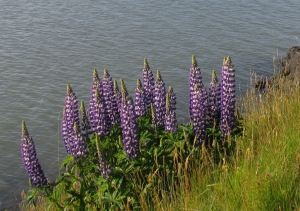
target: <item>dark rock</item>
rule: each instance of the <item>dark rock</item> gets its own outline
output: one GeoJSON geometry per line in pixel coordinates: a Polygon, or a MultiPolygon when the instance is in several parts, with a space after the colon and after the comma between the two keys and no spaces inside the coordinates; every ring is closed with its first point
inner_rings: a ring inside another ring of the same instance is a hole
{"type": "Polygon", "coordinates": [[[278,85],[281,80],[281,85],[288,86],[298,86],[300,82],[300,46],[294,46],[289,49],[286,56],[279,63],[280,67],[280,71],[279,72],[268,79],[264,79],[256,82],[255,87],[256,88],[260,90],[263,90],[278,85]]]}

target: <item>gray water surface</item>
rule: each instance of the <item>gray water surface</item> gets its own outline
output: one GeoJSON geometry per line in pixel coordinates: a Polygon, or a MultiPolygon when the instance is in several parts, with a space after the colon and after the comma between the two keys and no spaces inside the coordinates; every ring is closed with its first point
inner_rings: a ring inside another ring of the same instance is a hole
{"type": "Polygon", "coordinates": [[[24,0],[8,1],[0,0],[0,148],[0,200],[3,208],[10,202],[18,202],[21,190],[28,190],[28,176],[23,165],[20,151],[21,121],[25,120],[30,134],[35,142],[39,160],[46,175],[52,182],[59,174],[58,164],[66,154],[60,136],[60,117],[64,102],[67,83],[71,85],[79,100],[89,101],[93,69],[97,68],[100,76],[106,67],[113,78],[118,80],[123,78],[131,95],[133,94],[137,78],[142,78],[143,58],[147,57],[152,71],[160,70],[167,87],[172,85],[178,100],[177,113],[179,124],[187,120],[188,98],[188,76],[192,55],[196,55],[205,85],[208,86],[213,68],[219,74],[224,56],[230,55],[236,70],[236,85],[240,94],[244,93],[249,88],[250,70],[255,72],[260,76],[269,76],[274,72],[273,57],[285,56],[286,52],[291,46],[300,45],[298,38],[300,37],[299,2],[295,0],[235,1],[220,1],[216,0],[202,1],[185,0],[177,1],[135,1],[131,0],[111,1],[84,1],[74,0],[60,1],[56,0],[48,1],[24,0]]]}

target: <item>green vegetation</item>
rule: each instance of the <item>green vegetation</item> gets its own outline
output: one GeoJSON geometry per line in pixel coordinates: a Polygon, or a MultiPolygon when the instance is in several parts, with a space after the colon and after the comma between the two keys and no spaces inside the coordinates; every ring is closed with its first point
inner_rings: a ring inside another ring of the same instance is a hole
{"type": "Polygon", "coordinates": [[[62,165],[65,170],[63,176],[41,188],[32,188],[27,194],[23,193],[24,202],[20,206],[21,210],[300,210],[300,133],[300,88],[290,88],[279,81],[276,87],[270,88],[265,92],[259,93],[254,89],[248,92],[238,103],[236,112],[237,126],[231,135],[223,139],[220,130],[212,127],[207,128],[207,138],[206,143],[195,147],[196,139],[192,123],[185,125],[179,125],[177,133],[169,133],[160,127],[153,129],[153,123],[149,111],[145,117],[138,119],[138,125],[140,133],[140,156],[136,159],[129,159],[125,156],[120,127],[115,127],[105,141],[100,137],[93,135],[86,140],[89,151],[88,158],[75,158],[68,155],[62,165]],[[116,166],[109,179],[104,179],[99,170],[99,158],[104,152],[111,166],[116,166]]]}

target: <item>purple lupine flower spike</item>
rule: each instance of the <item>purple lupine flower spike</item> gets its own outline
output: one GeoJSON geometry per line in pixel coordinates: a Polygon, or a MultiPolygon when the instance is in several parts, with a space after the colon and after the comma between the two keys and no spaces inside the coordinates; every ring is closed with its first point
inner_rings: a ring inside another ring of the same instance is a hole
{"type": "Polygon", "coordinates": [[[135,90],[135,115],[136,113],[137,117],[141,117],[146,115],[146,109],[145,105],[144,92],[141,81],[139,78],[137,81],[137,86],[135,90]]]}
{"type": "Polygon", "coordinates": [[[121,94],[122,98],[121,98],[123,103],[124,99],[128,100],[127,99],[129,95],[123,79],[120,79],[121,87],[121,94]]]}
{"type": "Polygon", "coordinates": [[[74,125],[74,129],[73,127],[74,132],[73,137],[72,136],[74,145],[72,151],[72,156],[77,158],[82,157],[87,157],[88,154],[87,145],[86,146],[84,135],[83,137],[80,131],[79,125],[75,122],[74,125]]]}
{"type": "Polygon", "coordinates": [[[74,124],[77,123],[77,125],[80,125],[79,120],[78,102],[75,94],[72,89],[70,85],[67,85],[67,95],[65,99],[65,103],[63,115],[62,126],[62,138],[64,142],[67,153],[73,156],[76,154],[76,144],[74,141],[74,124]]]}
{"type": "Polygon", "coordinates": [[[121,117],[121,123],[123,140],[125,153],[126,153],[128,158],[134,159],[137,158],[140,153],[139,146],[138,130],[134,108],[134,106],[132,98],[128,96],[127,90],[123,81],[121,79],[122,95],[121,117]]]}
{"type": "Polygon", "coordinates": [[[115,111],[113,111],[113,104],[114,86],[113,81],[107,69],[104,69],[103,79],[102,80],[103,98],[104,102],[107,112],[108,116],[109,116],[108,120],[109,120],[108,124],[117,124],[118,122],[118,118],[116,118],[115,113],[115,111]]]}
{"type": "Polygon", "coordinates": [[[95,134],[96,133],[100,136],[108,136],[110,132],[110,126],[108,123],[108,118],[109,118],[106,110],[104,102],[103,103],[103,98],[99,90],[97,88],[95,91],[95,97],[94,108],[92,120],[91,122],[94,129],[95,134]]]}
{"type": "Polygon", "coordinates": [[[108,180],[109,179],[111,174],[112,174],[112,169],[108,161],[107,162],[107,157],[106,155],[100,147],[99,138],[98,134],[96,132],[96,146],[99,162],[100,172],[103,178],[108,180]]]}
{"type": "Polygon", "coordinates": [[[155,110],[157,123],[158,126],[164,126],[164,122],[166,111],[166,95],[165,84],[163,81],[159,70],[157,70],[157,74],[154,87],[153,96],[153,105],[155,110]]]}
{"type": "Polygon", "coordinates": [[[171,107],[172,107],[172,110],[176,110],[176,95],[173,90],[172,86],[170,86],[167,93],[169,95],[171,107]]]}
{"type": "Polygon", "coordinates": [[[39,188],[47,184],[47,180],[42,169],[37,157],[35,146],[32,137],[30,137],[24,121],[22,123],[21,150],[24,165],[29,176],[31,183],[35,186],[39,188]]]}
{"type": "Polygon", "coordinates": [[[220,89],[220,85],[218,82],[217,75],[216,77],[216,73],[213,69],[212,74],[212,80],[210,84],[209,93],[209,103],[208,112],[207,110],[208,117],[207,124],[210,125],[215,126],[219,124],[220,118],[220,94],[221,96],[220,89]]]}
{"type": "Polygon", "coordinates": [[[81,101],[81,105],[80,110],[82,122],[81,121],[82,135],[85,137],[91,134],[92,132],[90,122],[88,116],[88,114],[85,108],[84,101],[81,101]]]}
{"type": "Polygon", "coordinates": [[[176,114],[173,109],[170,98],[170,96],[168,93],[166,96],[166,109],[165,126],[165,131],[169,132],[176,133],[178,128],[176,116],[176,114]]]}
{"type": "MultiPolygon", "coordinates": [[[[94,106],[96,94],[96,90],[97,88],[100,93],[102,96],[102,83],[100,79],[96,69],[94,69],[93,76],[93,78],[91,90],[91,98],[89,102],[89,108],[88,112],[91,124],[94,120],[93,121],[94,113],[94,106]]],[[[96,129],[92,127],[92,132],[96,132],[93,130],[96,129]]]]}
{"type": "Polygon", "coordinates": [[[225,137],[232,133],[235,126],[235,84],[234,86],[235,78],[235,69],[234,71],[233,66],[231,63],[231,59],[229,56],[226,58],[224,58],[221,75],[221,106],[220,104],[221,112],[221,117],[220,124],[222,132],[222,136],[225,137]]]}
{"type": "Polygon", "coordinates": [[[198,66],[197,61],[195,56],[193,54],[192,59],[192,65],[190,69],[189,78],[189,88],[190,104],[189,108],[190,112],[190,116],[192,116],[191,105],[192,104],[191,99],[192,92],[194,91],[195,84],[200,83],[202,82],[202,78],[200,68],[198,68],[198,66]]]}
{"type": "Polygon", "coordinates": [[[191,94],[191,112],[192,114],[191,119],[193,122],[193,130],[196,136],[196,143],[197,145],[201,144],[205,141],[206,133],[206,124],[205,117],[206,119],[207,101],[207,94],[202,83],[201,84],[197,83],[194,87],[193,91],[191,94]]]}
{"type": "Polygon", "coordinates": [[[70,135],[72,134],[72,130],[73,129],[69,128],[69,124],[67,118],[68,120],[66,113],[66,109],[64,106],[63,112],[63,116],[61,128],[62,134],[62,138],[64,143],[65,149],[66,147],[67,154],[71,154],[71,146],[72,144],[70,143],[69,136],[70,135]]]}
{"type": "Polygon", "coordinates": [[[153,92],[154,80],[152,71],[151,71],[148,63],[146,58],[144,58],[144,62],[143,75],[142,79],[143,81],[143,85],[145,96],[145,101],[146,109],[149,110],[150,108],[150,104],[152,103],[153,97],[153,92]]]}
{"type": "Polygon", "coordinates": [[[115,79],[113,85],[113,89],[112,104],[112,124],[115,125],[120,123],[121,122],[120,115],[121,98],[121,92],[120,94],[118,87],[117,82],[115,79]]]}
{"type": "Polygon", "coordinates": [[[119,114],[120,112],[122,98],[122,95],[120,91],[119,90],[118,85],[116,80],[114,80],[114,99],[118,107],[119,114]]]}

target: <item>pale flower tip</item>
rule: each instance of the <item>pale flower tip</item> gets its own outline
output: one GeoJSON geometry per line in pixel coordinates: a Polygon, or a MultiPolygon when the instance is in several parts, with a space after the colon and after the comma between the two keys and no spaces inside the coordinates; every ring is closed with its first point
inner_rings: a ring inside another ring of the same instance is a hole
{"type": "Polygon", "coordinates": [[[196,63],[197,62],[196,59],[195,55],[192,55],[192,63],[196,63]]]}
{"type": "Polygon", "coordinates": [[[94,75],[98,75],[97,70],[98,69],[94,69],[93,74],[94,75]]]}
{"type": "Polygon", "coordinates": [[[161,74],[159,70],[157,70],[157,79],[161,79],[161,74]]]}
{"type": "Polygon", "coordinates": [[[73,91],[70,85],[71,84],[67,84],[67,93],[71,93],[73,91]]]}
{"type": "Polygon", "coordinates": [[[231,60],[230,56],[227,56],[227,64],[230,65],[231,64],[231,60]]]}
{"type": "Polygon", "coordinates": [[[120,78],[121,88],[123,92],[127,92],[127,88],[126,87],[123,79],[121,79],[120,78]]]}
{"type": "Polygon", "coordinates": [[[114,89],[118,89],[118,84],[116,79],[114,79],[114,89]]]}
{"type": "Polygon", "coordinates": [[[104,75],[107,75],[108,73],[108,71],[105,67],[104,69],[104,75]]]}
{"type": "Polygon", "coordinates": [[[147,58],[144,58],[144,66],[148,66],[148,63],[147,58]]]}
{"type": "Polygon", "coordinates": [[[212,70],[212,78],[216,78],[217,76],[216,75],[216,71],[214,70],[212,70]]]}
{"type": "Polygon", "coordinates": [[[24,119],[22,122],[22,132],[25,133],[23,132],[27,131],[26,125],[24,119]]]}
{"type": "Polygon", "coordinates": [[[80,106],[81,111],[84,111],[85,113],[85,107],[83,99],[81,102],[81,108],[80,106]]]}

